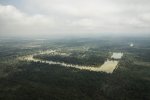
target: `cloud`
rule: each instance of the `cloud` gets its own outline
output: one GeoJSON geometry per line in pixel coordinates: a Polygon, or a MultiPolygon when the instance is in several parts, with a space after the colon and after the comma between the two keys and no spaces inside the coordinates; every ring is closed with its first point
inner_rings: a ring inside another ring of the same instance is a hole
{"type": "Polygon", "coordinates": [[[35,15],[29,15],[25,13],[21,12],[13,6],[11,5],[4,6],[0,5],[0,31],[1,35],[4,34],[14,35],[12,34],[21,35],[37,35],[45,32],[45,30],[53,28],[54,26],[55,25],[54,20],[49,17],[39,14],[35,15]]]}
{"type": "Polygon", "coordinates": [[[14,6],[10,4],[11,5],[0,5],[0,34],[25,35],[52,35],[56,36],[63,35],[89,35],[95,33],[98,35],[109,33],[110,35],[115,34],[120,35],[124,35],[124,33],[128,33],[128,35],[135,34],[141,35],[148,34],[150,35],[150,1],[148,0],[113,0],[70,0],[24,0],[24,4],[21,8],[17,8],[14,6]]]}

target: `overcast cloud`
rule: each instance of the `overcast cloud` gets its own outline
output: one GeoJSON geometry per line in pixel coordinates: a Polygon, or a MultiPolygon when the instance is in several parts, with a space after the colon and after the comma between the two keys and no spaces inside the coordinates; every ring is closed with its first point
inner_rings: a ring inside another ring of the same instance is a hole
{"type": "Polygon", "coordinates": [[[95,34],[99,35],[108,34],[115,35],[113,34],[122,35],[128,34],[131,35],[150,35],[150,0],[19,0],[5,0],[0,0],[0,36],[4,36],[8,35],[13,36],[15,35],[20,36],[37,36],[47,35],[51,36],[74,35],[91,35],[95,34]]]}

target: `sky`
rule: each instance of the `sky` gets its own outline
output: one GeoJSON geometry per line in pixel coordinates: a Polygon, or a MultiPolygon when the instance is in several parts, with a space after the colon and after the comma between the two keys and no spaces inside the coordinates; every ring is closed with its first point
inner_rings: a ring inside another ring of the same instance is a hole
{"type": "Polygon", "coordinates": [[[141,36],[150,35],[150,0],[0,0],[0,36],[40,36],[46,36],[50,37],[57,36],[61,37],[62,36],[90,36],[111,35],[109,36],[118,35],[122,36],[127,35],[137,35],[141,36]]]}

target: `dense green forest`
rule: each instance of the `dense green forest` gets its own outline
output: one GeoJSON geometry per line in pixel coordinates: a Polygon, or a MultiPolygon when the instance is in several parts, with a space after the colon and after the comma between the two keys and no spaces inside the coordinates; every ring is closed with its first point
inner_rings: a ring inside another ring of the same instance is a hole
{"type": "Polygon", "coordinates": [[[94,52],[92,56],[92,54],[88,55],[84,54],[84,57],[82,56],[83,57],[79,56],[80,57],[74,55],[82,55],[80,54],[73,54],[69,56],[54,55],[49,55],[45,54],[39,55],[35,55],[34,58],[39,59],[47,60],[59,62],[64,62],[69,64],[73,64],[77,65],[78,63],[78,65],[93,66],[99,66],[103,64],[106,59],[106,57],[102,56],[93,55],[98,53],[94,52]]]}
{"type": "Polygon", "coordinates": [[[101,38],[97,38],[95,39],[76,39],[54,40],[44,40],[40,41],[34,40],[1,39],[0,46],[0,100],[150,100],[150,51],[150,38],[126,38],[118,39],[109,38],[105,39],[101,38]],[[87,65],[92,65],[103,64],[106,59],[110,57],[111,52],[123,52],[124,54],[120,61],[118,66],[112,74],[108,74],[104,72],[97,72],[91,71],[81,70],[74,68],[68,68],[63,66],[46,64],[46,63],[19,60],[18,58],[24,56],[36,53],[40,51],[51,50],[49,49],[56,50],[59,52],[64,52],[70,54],[69,56],[53,55],[44,54],[35,56],[37,58],[48,60],[52,60],[56,61],[65,62],[72,64],[87,65]],[[130,47],[130,43],[134,43],[134,47],[130,47]]]}

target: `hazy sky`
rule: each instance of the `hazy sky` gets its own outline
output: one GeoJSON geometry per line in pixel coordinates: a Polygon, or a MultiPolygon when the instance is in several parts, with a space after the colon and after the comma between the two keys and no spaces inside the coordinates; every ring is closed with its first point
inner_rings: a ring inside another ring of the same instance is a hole
{"type": "Polygon", "coordinates": [[[41,35],[48,36],[52,36],[75,35],[87,35],[91,36],[96,35],[105,35],[103,34],[118,35],[150,35],[150,0],[0,0],[0,36],[43,36],[41,35]]]}

